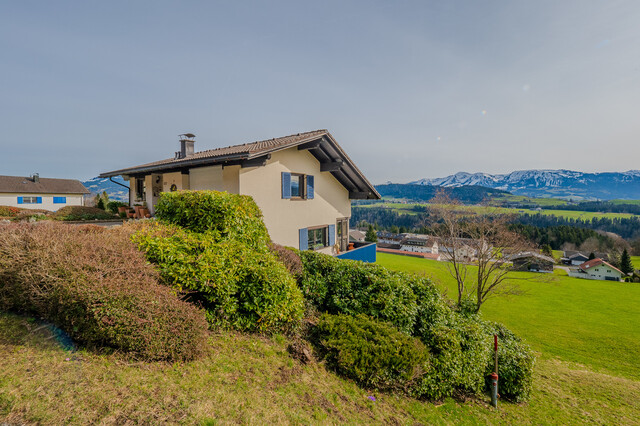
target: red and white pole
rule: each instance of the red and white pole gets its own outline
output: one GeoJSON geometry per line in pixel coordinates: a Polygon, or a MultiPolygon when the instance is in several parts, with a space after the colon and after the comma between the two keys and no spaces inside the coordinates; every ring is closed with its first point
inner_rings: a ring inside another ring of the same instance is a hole
{"type": "Polygon", "coordinates": [[[498,348],[497,335],[494,334],[494,346],[495,368],[494,373],[491,374],[491,403],[493,407],[497,408],[498,396],[498,348]]]}

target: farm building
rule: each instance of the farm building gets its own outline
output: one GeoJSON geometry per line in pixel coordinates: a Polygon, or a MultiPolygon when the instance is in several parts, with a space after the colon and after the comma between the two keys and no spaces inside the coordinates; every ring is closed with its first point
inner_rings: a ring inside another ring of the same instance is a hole
{"type": "Polygon", "coordinates": [[[548,256],[533,252],[523,252],[511,256],[510,259],[513,264],[513,269],[519,271],[537,272],[552,273],[553,271],[555,260],[548,256]]]}

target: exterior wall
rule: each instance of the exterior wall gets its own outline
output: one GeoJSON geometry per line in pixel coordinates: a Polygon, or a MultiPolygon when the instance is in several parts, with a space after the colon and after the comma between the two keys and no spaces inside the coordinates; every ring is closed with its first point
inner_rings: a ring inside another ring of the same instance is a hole
{"type": "Polygon", "coordinates": [[[62,207],[71,206],[84,206],[84,198],[82,194],[53,194],[11,193],[0,193],[0,205],[5,206],[33,209],[42,209],[52,211],[56,211],[62,207]],[[18,197],[42,197],[42,203],[38,204],[18,204],[18,197]],[[66,204],[53,204],[53,197],[66,197],[66,204]]]}
{"type": "Polygon", "coordinates": [[[589,269],[587,272],[571,271],[568,276],[587,279],[598,280],[602,280],[621,281],[622,275],[618,271],[608,268],[605,266],[600,266],[589,269]],[[612,272],[607,272],[608,269],[612,272]]]}
{"type": "MultiPolygon", "coordinates": [[[[351,205],[348,192],[329,172],[320,172],[320,163],[308,151],[291,148],[273,154],[265,166],[239,169],[240,193],[252,196],[262,211],[267,228],[273,241],[286,246],[299,247],[299,229],[325,225],[335,225],[338,218],[348,218],[351,214],[351,205]],[[282,172],[299,173],[314,176],[314,199],[282,199],[282,172]]],[[[333,247],[327,247],[318,251],[333,255],[333,247]]]]}
{"type": "Polygon", "coordinates": [[[240,170],[240,166],[211,166],[191,169],[189,176],[189,189],[194,190],[207,190],[226,191],[230,193],[240,193],[239,176],[240,170]]]}

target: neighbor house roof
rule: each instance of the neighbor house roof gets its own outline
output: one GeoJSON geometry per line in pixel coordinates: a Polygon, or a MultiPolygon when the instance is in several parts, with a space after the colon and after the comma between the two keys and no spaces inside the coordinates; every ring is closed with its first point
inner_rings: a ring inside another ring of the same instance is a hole
{"type": "Polygon", "coordinates": [[[351,198],[362,198],[377,199],[381,198],[377,191],[342,149],[330,133],[326,130],[317,130],[282,137],[202,151],[182,158],[171,158],[123,169],[103,173],[99,176],[103,178],[121,175],[142,175],[158,172],[164,173],[190,169],[188,168],[216,165],[233,165],[237,164],[249,166],[260,164],[248,160],[268,159],[271,153],[298,146],[298,149],[308,149],[321,164],[327,166],[327,170],[344,186],[349,190],[351,198]]]}
{"type": "Polygon", "coordinates": [[[0,176],[0,193],[37,194],[87,194],[91,192],[79,181],[70,179],[40,178],[35,179],[32,177],[7,176],[0,176]]]}
{"type": "Polygon", "coordinates": [[[590,260],[579,265],[578,268],[579,268],[584,271],[588,271],[587,270],[597,266],[604,265],[619,272],[621,273],[619,274],[625,275],[624,273],[617,268],[605,261],[599,258],[595,258],[595,259],[590,260]]]}
{"type": "Polygon", "coordinates": [[[512,255],[509,258],[511,261],[521,259],[530,258],[534,258],[545,261],[553,263],[555,263],[555,259],[551,257],[543,255],[538,253],[532,252],[523,252],[512,255]]]}

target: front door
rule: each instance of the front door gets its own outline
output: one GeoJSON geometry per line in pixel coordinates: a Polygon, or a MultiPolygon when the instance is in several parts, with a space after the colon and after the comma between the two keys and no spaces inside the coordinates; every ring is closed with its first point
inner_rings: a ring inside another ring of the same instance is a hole
{"type": "Polygon", "coordinates": [[[349,218],[342,218],[337,220],[336,224],[337,242],[339,245],[341,252],[347,251],[349,240],[349,218]]]}

